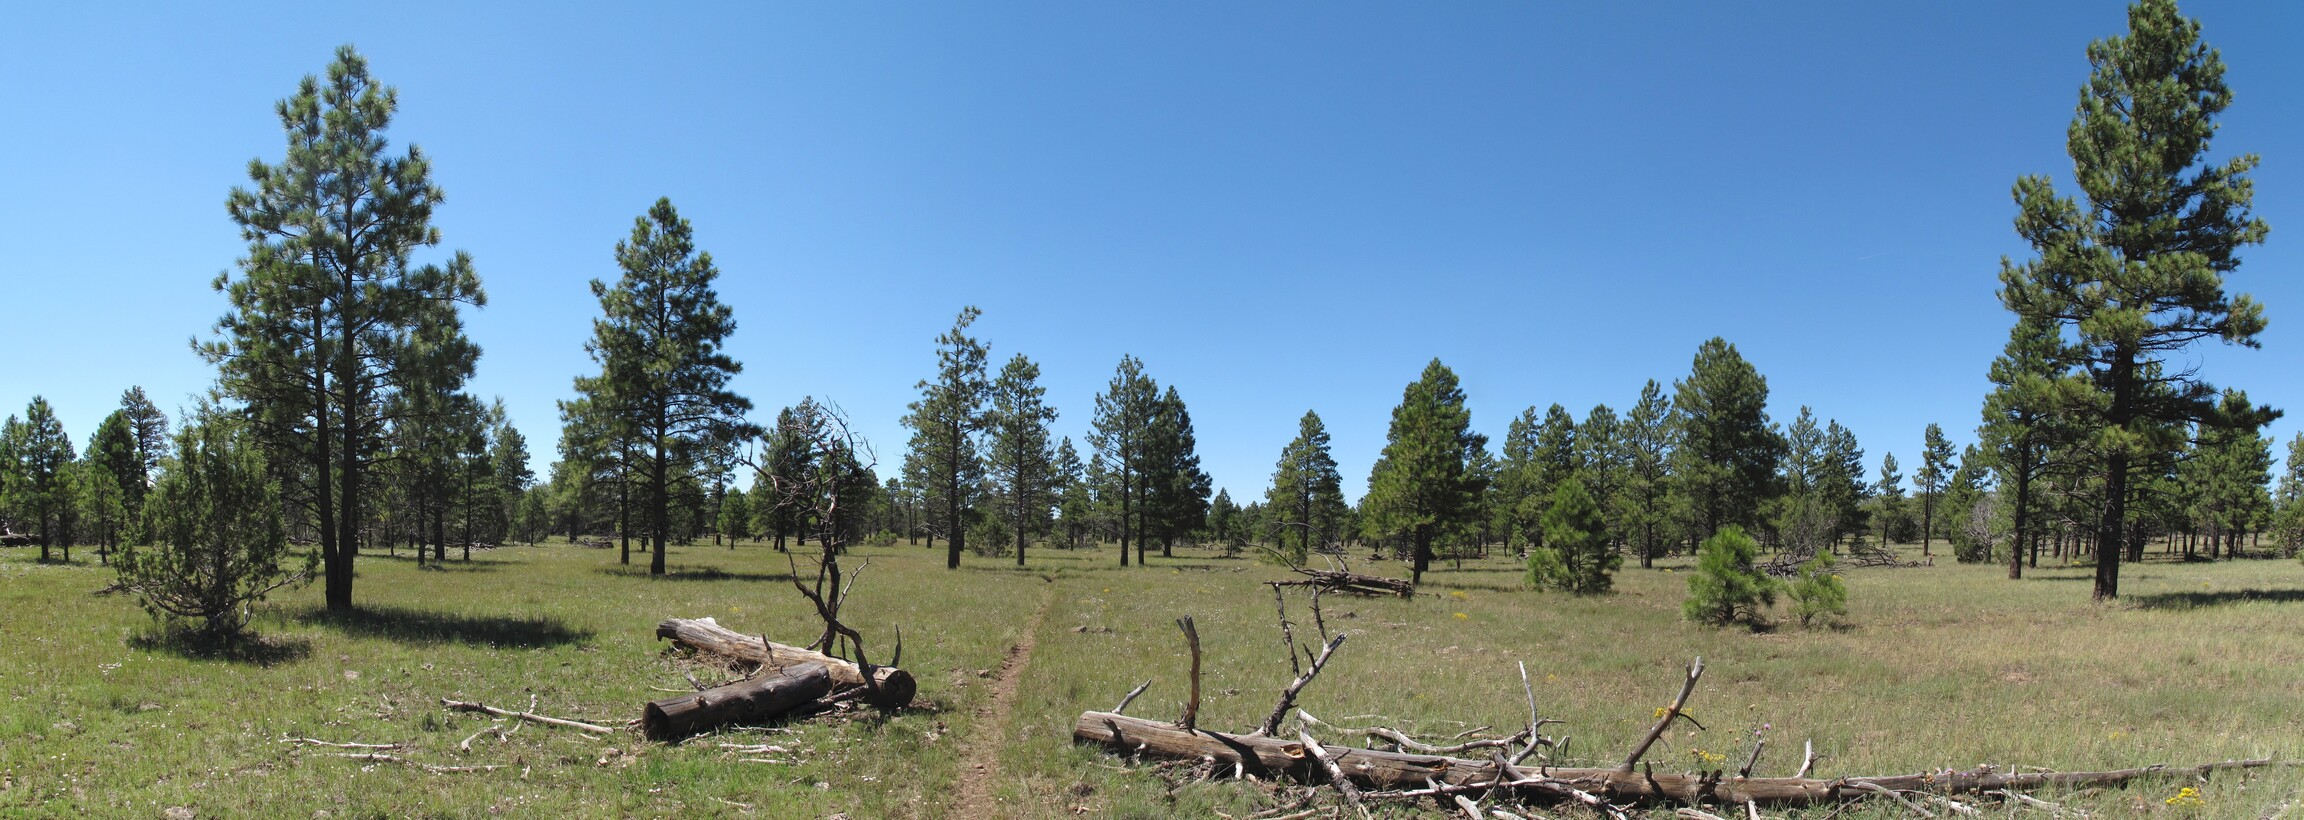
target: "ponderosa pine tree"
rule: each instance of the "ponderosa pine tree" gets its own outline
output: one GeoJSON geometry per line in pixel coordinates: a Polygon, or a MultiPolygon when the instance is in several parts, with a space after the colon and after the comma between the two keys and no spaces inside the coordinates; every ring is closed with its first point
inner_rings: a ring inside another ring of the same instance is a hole
{"type": "Polygon", "coordinates": [[[138,453],[134,430],[126,412],[115,410],[101,422],[84,449],[81,467],[83,482],[79,495],[84,510],[82,517],[93,528],[98,544],[101,563],[109,563],[109,553],[118,547],[147,487],[144,482],[145,469],[138,453]]]}
{"type": "Polygon", "coordinates": [[[1924,431],[1921,468],[1914,476],[1916,488],[1919,492],[1923,515],[1922,531],[1923,539],[1923,556],[1929,556],[1932,536],[1934,532],[1934,515],[1937,504],[1954,469],[1954,452],[1939,424],[1929,423],[1924,431]]]}
{"type": "Polygon", "coordinates": [[[1878,479],[1874,486],[1874,492],[1879,499],[1880,546],[1885,550],[1893,541],[1892,528],[1901,516],[1904,498],[1903,481],[1897,462],[1892,453],[1885,453],[1883,457],[1878,479]]]}
{"type": "Polygon", "coordinates": [[[1727,525],[1754,526],[1777,470],[1782,445],[1767,416],[1767,381],[1725,340],[1716,336],[1699,346],[1689,377],[1675,383],[1675,417],[1679,422],[1671,468],[1675,495],[1681,505],[1683,519],[1703,538],[1727,525]]]}
{"type": "Polygon", "coordinates": [[[2087,389],[2086,385],[2068,376],[2064,362],[2067,349],[2052,323],[2020,319],[2012,328],[2002,354],[1993,361],[1987,374],[1994,387],[1985,399],[1979,436],[2002,488],[2010,493],[2011,544],[2009,579],[2020,579],[2027,556],[2034,567],[2038,566],[2038,534],[2033,523],[2040,507],[2034,494],[2035,486],[2046,474],[2062,430],[2056,409],[2074,403],[2087,389]]]}
{"type": "Polygon", "coordinates": [[[742,443],[760,435],[759,428],[744,419],[753,402],[727,389],[728,382],[743,369],[724,349],[736,327],[731,307],[721,302],[713,286],[719,273],[709,253],[696,250],[692,225],[663,197],[643,215],[636,218],[629,238],[616,244],[614,254],[622,275],[613,285],[595,278],[590,285],[603,310],[585,350],[602,367],[599,376],[577,378],[577,391],[609,414],[625,421],[639,446],[633,472],[652,547],[650,574],[665,574],[667,542],[672,533],[671,503],[675,487],[694,479],[698,470],[718,473],[742,443]]]}
{"type": "Polygon", "coordinates": [[[1069,436],[1061,439],[1056,450],[1054,470],[1058,495],[1057,502],[1061,524],[1065,533],[1067,546],[1078,547],[1090,531],[1094,514],[1093,488],[1087,474],[1087,468],[1069,436]]]}
{"type": "Polygon", "coordinates": [[[1024,566],[1026,547],[1033,535],[1045,531],[1054,504],[1057,482],[1051,427],[1059,412],[1045,402],[1046,388],[1039,384],[1040,367],[1020,352],[1011,358],[988,388],[989,471],[1014,530],[1017,566],[1024,566]]]}
{"type": "Polygon", "coordinates": [[[1624,538],[1614,519],[1615,501],[1622,488],[1627,460],[1624,425],[1614,409],[1599,403],[1589,410],[1584,420],[1577,424],[1575,463],[1575,475],[1599,507],[1611,538],[1611,549],[1624,538]]]}
{"type": "Polygon", "coordinates": [[[143,498],[155,479],[162,460],[167,456],[171,448],[168,416],[152,403],[141,386],[133,386],[122,394],[119,412],[124,415],[133,433],[140,470],[134,487],[130,488],[128,501],[131,515],[140,515],[143,498]]]}
{"type": "Polygon", "coordinates": [[[1826,449],[1819,489],[1834,517],[1832,544],[1836,546],[1841,537],[1853,534],[1860,535],[1864,528],[1862,502],[1869,494],[1863,451],[1853,433],[1834,419],[1827,423],[1825,435],[1826,449]]]}
{"type": "Polygon", "coordinates": [[[1621,557],[1611,546],[1612,539],[1600,507],[1577,476],[1571,476],[1556,486],[1543,518],[1544,542],[1529,551],[1527,579],[1531,586],[1565,591],[1578,595],[1604,594],[1612,586],[1612,573],[1621,566],[1621,557]]]}
{"type": "Polygon", "coordinates": [[[1641,394],[1619,430],[1624,466],[1614,517],[1620,532],[1640,558],[1642,568],[1651,568],[1669,540],[1671,513],[1669,468],[1676,425],[1670,401],[1664,397],[1660,384],[1651,379],[1644,384],[1641,394]]]}
{"type": "Polygon", "coordinates": [[[1477,496],[1483,489],[1469,468],[1474,451],[1485,448],[1486,438],[1472,431],[1465,394],[1456,375],[1436,358],[1428,364],[1420,378],[1406,387],[1401,403],[1393,411],[1386,445],[1371,472],[1368,491],[1363,498],[1363,528],[1372,538],[1395,538],[1406,542],[1411,552],[1412,583],[1420,583],[1422,573],[1429,569],[1434,543],[1445,535],[1477,524],[1468,518],[1475,513],[1477,496]]]}
{"type": "Polygon", "coordinates": [[[1282,527],[1281,550],[1290,562],[1299,564],[1308,559],[1316,544],[1324,544],[1334,536],[1345,511],[1341,490],[1341,477],[1331,451],[1330,438],[1320,417],[1312,410],[1299,419],[1299,435],[1285,446],[1276,465],[1266,497],[1266,508],[1277,517],[1274,523],[1282,527]],[[1291,547],[1287,542],[1291,536],[1297,542],[1291,547]]]}
{"type": "Polygon", "coordinates": [[[1105,391],[1096,397],[1090,442],[1096,452],[1095,463],[1104,475],[1097,487],[1100,504],[1111,508],[1120,545],[1120,564],[1127,567],[1132,536],[1141,553],[1144,511],[1152,469],[1152,424],[1159,410],[1160,396],[1156,383],[1143,372],[1142,362],[1131,355],[1124,355],[1105,391]]]}
{"type": "Polygon", "coordinates": [[[989,348],[966,331],[982,313],[973,305],[962,308],[951,329],[937,337],[937,376],[915,383],[922,396],[908,405],[910,412],[902,421],[912,432],[907,465],[918,467],[918,485],[926,492],[930,519],[938,519],[947,539],[947,568],[957,569],[965,543],[967,524],[983,479],[983,462],[976,439],[985,427],[984,400],[989,387],[987,371],[989,348]]]}
{"type": "Polygon", "coordinates": [[[424,355],[479,355],[476,346],[444,344],[460,334],[459,307],[486,303],[469,255],[457,251],[443,264],[415,264],[414,254],[441,241],[430,217],[443,192],[431,181],[429,160],[416,146],[392,157],[384,134],[396,110],[397,92],[371,79],[366,60],[346,45],[338,49],[324,79],[309,76],[275,110],[288,139],[286,157],[276,165],[252,160],[247,171],[254,188],[235,188],[227,207],[249,248],[236,275],[219,275],[212,286],[227,297],[231,309],[215,326],[218,338],[199,347],[202,356],[218,366],[221,390],[249,407],[256,437],[273,456],[293,504],[309,512],[319,534],[326,607],[339,613],[351,610],[354,566],[361,529],[371,519],[368,473],[394,422],[387,411],[424,355]],[[429,336],[434,344],[415,345],[418,336],[429,336]]]}
{"type": "Polygon", "coordinates": [[[1548,407],[1541,422],[1535,429],[1531,461],[1524,468],[1530,471],[1525,480],[1529,495],[1520,501],[1513,515],[1532,547],[1544,545],[1545,531],[1543,521],[1556,489],[1580,471],[1579,436],[1574,417],[1556,402],[1548,407]]]}
{"type": "MultiPolygon", "coordinates": [[[[1201,467],[1196,448],[1196,433],[1187,407],[1174,386],[1169,385],[1159,401],[1148,438],[1144,524],[1147,538],[1156,534],[1162,541],[1162,557],[1171,557],[1175,538],[1204,529],[1213,481],[1201,467]]],[[[1138,559],[1141,566],[1143,542],[1140,538],[1138,559]]]]}
{"type": "Polygon", "coordinates": [[[1492,525],[1504,533],[1507,545],[1520,544],[1535,537],[1522,514],[1523,507],[1531,509],[1540,507],[1543,502],[1530,500],[1535,494],[1540,471],[1537,435],[1543,424],[1542,417],[1534,406],[1529,406],[1508,423],[1490,491],[1490,504],[1495,520],[1492,525]]]}
{"type": "Polygon", "coordinates": [[[2275,507],[2270,527],[2276,544],[2284,555],[2293,557],[2304,551],[2304,433],[2297,433],[2288,444],[2274,500],[2275,507]]]}
{"type": "Polygon", "coordinates": [[[76,458],[70,438],[45,397],[34,396],[21,422],[14,415],[7,419],[4,450],[10,464],[0,466],[0,474],[6,474],[8,505],[28,517],[39,531],[42,563],[52,560],[51,547],[61,543],[64,562],[69,563],[71,545],[67,525],[74,500],[71,471],[76,458]]]}
{"type": "MultiPolygon", "coordinates": [[[[2090,388],[2089,400],[2058,408],[2102,465],[2104,502],[2096,517],[2097,559],[2093,597],[2117,597],[2121,545],[2131,522],[2132,466],[2175,451],[2180,423],[2216,416],[2217,391],[2190,368],[2160,369],[2155,366],[2201,340],[2216,339],[2253,349],[2266,323],[2262,307],[2252,297],[2228,293],[2225,278],[2239,267],[2239,249],[2263,242],[2269,226],[2251,213],[2253,153],[2211,163],[2207,157],[2217,118],[2232,100],[2220,54],[2201,42],[2199,24],[2181,15],[2174,0],[2141,0],[2129,7],[2127,35],[2092,42],[2086,51],[2092,70],[2067,133],[2067,145],[2082,200],[2060,195],[2047,176],[2025,176],[2014,186],[2017,231],[2039,255],[2021,264],[2002,260],[2002,304],[2023,319],[2056,326],[2068,337],[2090,388]]],[[[2269,418],[2264,408],[2251,408],[2251,417],[2269,418]]]]}

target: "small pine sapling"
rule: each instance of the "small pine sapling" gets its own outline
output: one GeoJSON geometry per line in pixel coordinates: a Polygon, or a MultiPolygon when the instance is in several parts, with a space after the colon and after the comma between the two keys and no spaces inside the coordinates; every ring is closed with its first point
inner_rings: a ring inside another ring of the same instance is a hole
{"type": "Polygon", "coordinates": [[[1803,627],[1810,627],[1818,621],[1830,622],[1844,620],[1847,614],[1847,592],[1843,581],[1833,569],[1836,561],[1829,552],[1818,552],[1816,557],[1802,565],[1788,593],[1795,605],[1795,612],[1803,627]]]}
{"type": "Polygon", "coordinates": [[[1741,619],[1756,627],[1763,622],[1762,610],[1775,603],[1778,582],[1760,572],[1754,565],[1758,551],[1758,544],[1738,526],[1732,524],[1723,527],[1700,545],[1698,571],[1688,580],[1689,594],[1682,607],[1688,620],[1722,626],[1741,619]]]}

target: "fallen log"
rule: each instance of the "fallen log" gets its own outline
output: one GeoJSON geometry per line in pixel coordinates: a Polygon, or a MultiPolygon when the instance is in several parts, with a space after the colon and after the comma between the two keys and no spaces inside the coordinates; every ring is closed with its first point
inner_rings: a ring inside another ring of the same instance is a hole
{"type": "Polygon", "coordinates": [[[908,672],[894,666],[871,666],[869,676],[857,664],[807,649],[773,642],[762,636],[747,635],[722,627],[710,618],[696,619],[671,618],[659,623],[656,636],[699,651],[774,668],[782,668],[809,663],[821,664],[828,670],[835,692],[856,688],[868,690],[861,700],[875,707],[893,709],[909,705],[917,692],[917,682],[908,672]]]}
{"type": "MultiPolygon", "coordinates": [[[[2218,770],[2259,768],[2275,764],[2269,760],[2239,760],[2180,767],[2157,766],[2110,771],[2009,773],[1984,770],[1825,779],[1797,777],[1735,777],[1716,771],[1688,773],[1632,772],[1614,768],[1572,768],[1513,766],[1500,784],[1497,763],[1433,755],[1420,755],[1322,744],[1322,751],[1357,785],[1380,790],[1423,789],[1435,783],[1452,791],[1501,788],[1556,801],[1562,787],[1587,792],[1613,802],[1665,805],[1717,804],[1737,807],[1749,801],[1774,807],[1800,807],[1857,800],[1872,796],[1875,789],[1976,795],[1995,790],[2112,786],[2150,777],[2201,777],[2218,770]]],[[[1183,729],[1167,722],[1092,711],[1083,713],[1075,724],[1074,739],[1130,754],[1189,761],[1215,759],[1219,771],[1230,769],[1265,778],[1284,776],[1317,781],[1313,767],[1318,765],[1302,742],[1255,735],[1183,729]]]]}
{"type": "Polygon", "coordinates": [[[651,740],[670,741],[684,738],[726,723],[763,720],[779,716],[830,694],[835,683],[827,666],[819,663],[802,663],[751,679],[680,696],[646,703],[641,721],[644,734],[651,740]]]}
{"type": "Polygon", "coordinates": [[[1367,595],[1394,595],[1404,598],[1413,597],[1414,585],[1407,580],[1335,570],[1312,569],[1299,567],[1293,570],[1306,578],[1300,580],[1269,582],[1279,586],[1293,586],[1314,587],[1331,592],[1349,592],[1367,595]]]}

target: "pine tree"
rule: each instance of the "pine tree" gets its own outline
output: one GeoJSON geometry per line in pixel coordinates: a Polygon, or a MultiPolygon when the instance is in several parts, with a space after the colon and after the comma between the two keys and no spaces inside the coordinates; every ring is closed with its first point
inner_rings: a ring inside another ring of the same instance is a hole
{"type": "Polygon", "coordinates": [[[2002,354],[1993,361],[1987,374],[1994,387],[1985,400],[1979,436],[2002,488],[2012,492],[2008,501],[2012,527],[2009,578],[2020,579],[2027,556],[2035,568],[2038,560],[2038,533],[2033,524],[2040,507],[2033,490],[2051,467],[2049,458],[2065,435],[2056,408],[2073,403],[2086,386],[2067,378],[2065,360],[2067,349],[2052,323],[2020,319],[2012,328],[2002,354]]]}
{"type": "Polygon", "coordinates": [[[1309,411],[1299,420],[1299,435],[1285,446],[1276,465],[1266,497],[1266,508],[1279,517],[1275,523],[1283,528],[1282,549],[1290,563],[1299,564],[1307,560],[1316,543],[1326,545],[1337,533],[1345,508],[1341,492],[1341,477],[1331,451],[1330,436],[1317,412],[1309,411]],[[1286,542],[1291,535],[1297,543],[1291,549],[1286,542]]]}
{"type": "Polygon", "coordinates": [[[1880,547],[1885,550],[1893,541],[1893,527],[1901,515],[1904,492],[1902,486],[1903,479],[1899,471],[1898,464],[1891,452],[1883,455],[1878,479],[1874,486],[1874,492],[1879,497],[1880,547]]]}
{"type": "Polygon", "coordinates": [[[20,422],[14,415],[7,419],[4,450],[9,464],[0,466],[0,472],[8,475],[8,505],[28,517],[39,532],[42,563],[52,560],[52,546],[61,545],[63,562],[70,563],[70,526],[75,502],[73,472],[76,457],[71,440],[45,397],[34,396],[20,422]]]}
{"type": "Polygon", "coordinates": [[[668,199],[660,198],[644,215],[636,217],[629,239],[617,243],[614,254],[623,274],[613,286],[597,279],[590,284],[603,309],[585,349],[602,368],[599,377],[578,378],[578,391],[627,423],[638,446],[633,470],[652,547],[650,574],[665,574],[667,541],[672,535],[671,503],[675,488],[698,480],[698,471],[720,473],[741,443],[761,434],[744,416],[753,408],[750,400],[727,389],[727,384],[743,367],[725,352],[728,337],[737,329],[731,308],[720,301],[713,285],[719,274],[710,254],[696,250],[691,223],[680,215],[668,199]]]}
{"type": "Polygon", "coordinates": [[[1838,514],[1830,498],[1835,479],[1827,430],[1819,427],[1811,408],[1804,406],[1784,434],[1785,448],[1780,483],[1784,493],[1771,503],[1773,524],[1786,549],[1796,553],[1829,551],[1828,547],[1835,537],[1838,514]]]}
{"type": "Polygon", "coordinates": [[[1121,566],[1127,566],[1132,537],[1141,555],[1144,528],[1142,522],[1152,470],[1152,424],[1159,410],[1160,396],[1156,383],[1143,372],[1142,362],[1131,355],[1124,355],[1105,391],[1096,397],[1090,442],[1096,452],[1095,462],[1105,477],[1097,484],[1102,503],[1111,509],[1119,541],[1121,566]]]}
{"type": "Polygon", "coordinates": [[[1603,594],[1611,589],[1613,572],[1621,566],[1621,557],[1611,548],[1611,537],[1600,507],[1577,477],[1571,476],[1556,487],[1544,514],[1542,524],[1545,534],[1543,545],[1531,549],[1527,560],[1529,584],[1534,587],[1556,589],[1579,595],[1603,594]]]}
{"type": "Polygon", "coordinates": [[[235,188],[227,207],[249,248],[236,275],[220,275],[213,283],[231,307],[215,326],[219,338],[200,347],[205,358],[219,366],[220,388],[249,407],[256,436],[275,457],[297,506],[309,510],[319,531],[326,607],[338,613],[350,611],[359,535],[372,516],[369,469],[395,422],[387,413],[406,373],[428,355],[476,360],[479,349],[463,341],[457,313],[461,305],[482,306],[486,301],[468,255],[458,251],[444,264],[415,264],[412,255],[441,241],[430,217],[443,192],[431,182],[429,159],[413,145],[401,156],[388,155],[385,133],[396,110],[397,91],[372,81],[365,60],[348,45],[337,50],[324,80],[309,76],[275,108],[289,144],[285,159],[276,165],[253,160],[248,167],[253,189],[235,188]]]}
{"type": "Polygon", "coordinates": [[[1758,553],[1758,544],[1737,525],[1728,524],[1700,545],[1698,570],[1688,579],[1689,594],[1682,605],[1687,620],[1716,625],[1742,620],[1757,627],[1762,622],[1764,608],[1774,605],[1778,584],[1754,566],[1758,553]]]}
{"type": "MultiPolygon", "coordinates": [[[[2094,42],[2087,49],[2091,70],[2066,140],[2082,200],[2061,196],[2048,176],[2026,176],[2014,186],[2017,231],[2039,255],[2021,264],[2002,260],[2003,305],[2025,320],[2054,325],[2066,332],[2087,381],[2090,399],[2057,408],[2101,463],[2104,501],[2095,521],[2097,548],[2094,598],[2117,597],[2120,555],[2136,494],[2131,469],[2176,451],[2180,423],[2214,415],[2217,392],[2189,368],[2172,371],[2156,366],[2207,338],[2253,348],[2266,323],[2261,305],[2248,296],[2227,293],[2225,279],[2239,267],[2239,249],[2263,242],[2269,226],[2251,214],[2253,153],[2210,164],[2206,159],[2217,118],[2232,101],[2220,55],[2201,41],[2199,24],[2180,15],[2174,0],[2141,0],[2129,8],[2127,35],[2094,42]]],[[[2263,408],[2251,408],[2251,416],[2269,418],[2263,408]]]]}
{"type": "Polygon", "coordinates": [[[1057,483],[1059,516],[1066,534],[1066,546],[1078,547],[1091,529],[1094,513],[1093,488],[1086,473],[1086,467],[1069,437],[1063,437],[1058,445],[1054,465],[1054,478],[1057,483]]]}
{"type": "Polygon", "coordinates": [[[226,642],[239,636],[249,620],[251,605],[276,589],[308,580],[317,564],[317,555],[306,552],[302,571],[292,571],[281,563],[290,553],[279,490],[258,447],[238,421],[205,407],[198,420],[178,434],[173,464],[153,487],[147,510],[150,545],[124,548],[116,564],[121,587],[138,597],[150,614],[163,619],[199,619],[196,637],[226,642]]]}
{"type": "Polygon", "coordinates": [[[1486,447],[1486,438],[1472,431],[1466,397],[1454,372],[1434,358],[1419,379],[1406,387],[1401,403],[1393,410],[1387,443],[1372,470],[1364,504],[1363,527],[1371,537],[1403,539],[1411,549],[1412,583],[1420,583],[1422,573],[1429,569],[1433,545],[1440,537],[1474,523],[1466,519],[1474,512],[1480,486],[1469,468],[1472,452],[1486,447]]]}
{"type": "Polygon", "coordinates": [[[968,327],[982,314],[975,306],[963,307],[951,329],[937,338],[937,376],[915,384],[922,397],[911,403],[903,424],[913,431],[908,450],[917,457],[922,487],[926,492],[931,520],[939,519],[947,541],[947,569],[958,569],[966,535],[966,524],[982,481],[983,465],[976,438],[986,424],[982,408],[989,385],[987,377],[988,346],[967,334],[968,327]]]}
{"type": "Polygon", "coordinates": [[[2289,442],[2283,462],[2275,498],[2275,506],[2271,527],[2275,542],[2284,555],[2291,557],[2304,553],[2304,433],[2298,433],[2289,442]]]}
{"type": "Polygon", "coordinates": [[[1925,429],[1922,453],[1922,466],[1914,476],[1923,510],[1923,556],[1929,555],[1932,536],[1934,532],[1934,511],[1954,468],[1954,453],[1940,426],[1931,422],[1925,429]]]}
{"type": "Polygon", "coordinates": [[[95,528],[102,562],[109,563],[110,551],[117,548],[134,512],[140,509],[142,497],[147,489],[145,465],[138,454],[134,428],[125,411],[115,411],[107,416],[91,436],[85,449],[81,468],[83,483],[79,496],[84,508],[83,517],[95,528]]]}
{"type": "Polygon", "coordinates": [[[1820,620],[1837,620],[1846,618],[1847,592],[1843,581],[1833,569],[1836,561],[1830,552],[1820,552],[1800,567],[1798,575],[1789,590],[1789,597],[1793,600],[1795,613],[1805,629],[1820,620]]]}
{"type": "MultiPolygon", "coordinates": [[[[1213,482],[1201,467],[1196,448],[1196,435],[1188,409],[1174,385],[1166,388],[1157,406],[1148,438],[1145,505],[1145,522],[1148,536],[1155,534],[1161,538],[1163,557],[1171,557],[1175,537],[1203,530],[1213,482]]],[[[1139,540],[1139,565],[1142,561],[1143,540],[1139,540]]]]}
{"type": "Polygon", "coordinates": [[[989,388],[988,423],[991,437],[989,467],[1014,531],[1017,566],[1024,566],[1026,547],[1032,536],[1045,530],[1055,499],[1055,452],[1052,446],[1050,426],[1057,417],[1056,409],[1045,404],[1046,389],[1038,384],[1040,368],[1022,354],[1014,355],[989,388]]]}
{"type": "Polygon", "coordinates": [[[1657,381],[1648,380],[1620,430],[1625,465],[1616,518],[1621,531],[1639,557],[1643,568],[1653,568],[1653,559],[1660,556],[1667,542],[1670,519],[1669,468],[1675,427],[1671,406],[1657,381]]]}
{"type": "Polygon", "coordinates": [[[1865,476],[1864,453],[1853,433],[1833,419],[1827,423],[1820,489],[1827,508],[1832,513],[1834,522],[1832,544],[1847,535],[1860,535],[1864,528],[1862,502],[1869,494],[1869,484],[1865,476]]]}
{"type": "Polygon", "coordinates": [[[169,421],[167,415],[151,402],[142,387],[130,387],[122,396],[119,412],[123,414],[132,432],[139,469],[134,482],[127,487],[129,512],[133,516],[140,516],[143,499],[155,479],[162,460],[170,452],[169,421]]]}
{"type": "Polygon", "coordinates": [[[1760,507],[1776,474],[1781,445],[1765,413],[1768,389],[1765,379],[1726,340],[1716,337],[1700,345],[1688,378],[1675,383],[1674,404],[1679,425],[1671,467],[1675,495],[1680,499],[1685,519],[1697,533],[1708,536],[1729,523],[1749,527],[1757,523],[1760,507]]]}
{"type": "Polygon", "coordinates": [[[1628,456],[1626,450],[1624,424],[1615,411],[1604,403],[1594,406],[1577,426],[1575,462],[1577,466],[1576,475],[1600,509],[1604,520],[1608,522],[1612,548],[1623,540],[1623,533],[1613,519],[1617,497],[1622,490],[1628,456]]]}
{"type": "Polygon", "coordinates": [[[1997,529],[1993,526],[1992,505],[1986,483],[1991,472],[1986,464],[1988,456],[1977,444],[1967,446],[1945,483],[1940,505],[1948,518],[1948,540],[1953,545],[1956,560],[1963,564],[1992,561],[1997,541],[1997,529]]]}

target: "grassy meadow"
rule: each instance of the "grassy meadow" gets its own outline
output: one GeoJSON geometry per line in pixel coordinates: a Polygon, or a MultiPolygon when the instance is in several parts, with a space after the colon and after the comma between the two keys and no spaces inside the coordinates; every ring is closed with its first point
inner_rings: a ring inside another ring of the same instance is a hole
{"type": "MultiPolygon", "coordinates": [[[[615,552],[560,545],[495,549],[436,569],[376,553],[361,558],[356,619],[324,616],[316,586],[276,596],[254,620],[267,645],[251,658],[198,658],[153,641],[152,621],[127,597],[93,594],[112,580],[87,551],[72,565],[38,564],[34,550],[0,552],[0,816],[155,816],[179,806],[201,817],[611,816],[936,817],[956,814],[956,795],[976,789],[1001,817],[1245,816],[1277,805],[1258,784],[1184,782],[1069,741],[1074,718],[1153,678],[1130,714],[1173,717],[1185,692],[1186,655],[1175,617],[1195,616],[1207,656],[1200,726],[1244,732],[1262,719],[1289,678],[1268,587],[1284,570],[1193,550],[1122,570],[1111,550],[1033,550],[1029,567],[972,555],[960,571],[944,570],[941,546],[859,547],[849,565],[869,559],[847,613],[884,658],[899,625],[921,700],[903,713],[832,716],[781,727],[734,729],[671,746],[534,725],[458,745],[493,721],[440,708],[442,696],[620,726],[646,701],[688,689],[683,673],[716,674],[667,656],[652,629],[664,616],[713,617],[736,629],[804,643],[817,629],[778,552],[753,544],[675,547],[667,578],[618,565],[615,552]],[[491,772],[436,773],[280,743],[283,736],[405,745],[393,754],[436,766],[500,766],[491,772]],[[987,709],[1010,647],[1027,643],[1008,712],[987,709]],[[787,753],[740,756],[720,743],[777,744],[787,753]]],[[[2121,604],[2091,605],[2087,569],[2042,569],[2013,582],[1995,565],[1848,570],[1852,618],[1845,629],[1716,630],[1684,623],[1678,614],[1690,558],[1620,571],[1614,595],[1581,599],[1522,590],[1518,566],[1503,556],[1434,570],[1414,600],[1327,596],[1326,623],[1352,636],[1299,705],[1336,726],[1387,724],[1439,739],[1485,725],[1504,735],[1526,719],[1515,662],[1526,662],[1542,712],[1574,739],[1561,763],[1617,761],[1674,692],[1693,655],[1708,665],[1689,710],[1709,731],[1674,731],[1650,756],[1661,768],[1736,767],[1763,723],[1770,742],[1757,774],[1790,774],[1803,740],[1814,740],[1823,777],[1995,764],[2076,770],[2304,754],[2304,565],[2289,560],[2126,566],[2121,604]]],[[[2200,805],[2168,805],[2181,783],[2167,781],[2059,798],[2100,814],[2235,817],[2303,813],[2304,770],[2274,769],[2202,783],[2200,805]]],[[[1289,595],[1299,641],[1316,639],[1304,596],[1289,595]]],[[[1892,803],[1837,814],[1898,817],[1892,803]]]]}

